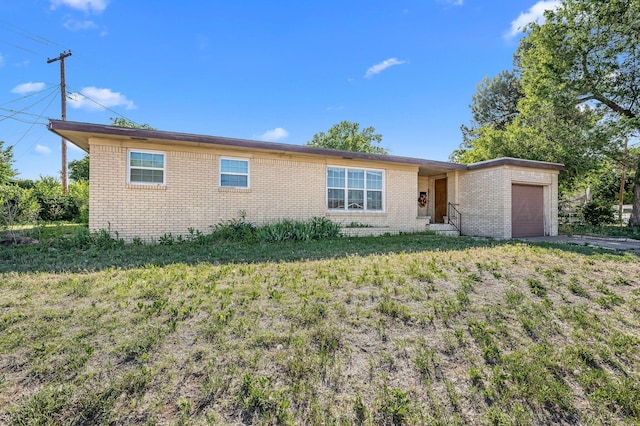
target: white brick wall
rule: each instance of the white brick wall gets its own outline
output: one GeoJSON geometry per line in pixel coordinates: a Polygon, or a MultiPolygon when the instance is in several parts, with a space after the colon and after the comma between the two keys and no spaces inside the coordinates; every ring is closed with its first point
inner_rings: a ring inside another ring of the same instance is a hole
{"type": "Polygon", "coordinates": [[[434,215],[434,179],[447,177],[448,201],[458,204],[462,217],[463,234],[501,238],[511,238],[511,187],[513,183],[536,184],[544,187],[545,207],[545,233],[557,236],[557,216],[558,208],[557,171],[505,165],[418,178],[418,166],[398,165],[287,153],[247,152],[242,149],[167,145],[102,139],[90,139],[90,230],[109,230],[129,241],[137,236],[145,240],[157,239],[164,234],[185,235],[190,227],[208,233],[212,225],[239,217],[243,211],[248,221],[257,224],[272,222],[284,218],[302,220],[321,215],[345,226],[353,222],[396,231],[424,230],[426,220],[418,220],[417,215],[434,215]],[[344,166],[384,170],[384,212],[328,212],[326,206],[326,166],[344,166]],[[127,185],[127,148],[154,150],[165,152],[166,170],[166,186],[127,185]],[[219,157],[232,157],[248,159],[250,163],[250,189],[220,188],[219,183],[219,157]],[[418,210],[418,191],[429,191],[429,203],[426,209],[418,210]]]}
{"type": "Polygon", "coordinates": [[[416,218],[417,180],[417,166],[389,168],[389,164],[382,164],[288,155],[238,152],[200,148],[189,151],[175,147],[128,144],[103,139],[90,141],[91,180],[90,191],[90,230],[107,229],[128,241],[136,237],[148,240],[157,239],[164,234],[185,235],[190,227],[208,233],[212,225],[239,217],[243,211],[248,221],[257,224],[272,222],[283,218],[304,220],[316,216],[324,216],[335,222],[345,224],[356,222],[378,227],[390,227],[406,231],[416,230],[420,226],[416,218]],[[343,165],[384,170],[385,200],[385,211],[380,213],[328,212],[326,208],[326,165],[343,165]],[[126,185],[127,148],[151,149],[165,152],[166,169],[165,186],[126,185]],[[220,188],[219,183],[219,160],[221,156],[249,159],[250,165],[250,189],[220,188]]]}
{"type": "Polygon", "coordinates": [[[554,170],[549,170],[510,166],[497,166],[489,168],[469,171],[459,172],[459,192],[457,199],[462,217],[462,231],[464,235],[484,236],[498,238],[511,238],[511,184],[528,184],[544,186],[545,234],[550,235],[558,235],[558,172],[554,170]]]}

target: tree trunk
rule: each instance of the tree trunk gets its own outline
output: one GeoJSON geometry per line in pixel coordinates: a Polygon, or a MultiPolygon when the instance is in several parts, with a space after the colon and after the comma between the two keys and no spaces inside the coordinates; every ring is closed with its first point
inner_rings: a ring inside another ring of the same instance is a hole
{"type": "Polygon", "coordinates": [[[632,211],[629,222],[629,226],[636,227],[640,226],[640,160],[639,160],[636,168],[636,172],[634,177],[633,196],[633,204],[632,211]]]}

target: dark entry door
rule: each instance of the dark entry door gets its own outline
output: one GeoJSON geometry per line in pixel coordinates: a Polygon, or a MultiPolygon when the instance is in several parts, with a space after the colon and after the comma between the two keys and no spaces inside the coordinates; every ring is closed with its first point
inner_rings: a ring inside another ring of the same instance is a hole
{"type": "Polygon", "coordinates": [[[434,222],[439,223],[444,223],[443,216],[447,216],[447,178],[435,180],[434,209],[434,222]]]}
{"type": "Polygon", "coordinates": [[[544,229],[543,186],[515,185],[512,185],[512,237],[516,238],[521,237],[540,236],[544,236],[544,229]]]}

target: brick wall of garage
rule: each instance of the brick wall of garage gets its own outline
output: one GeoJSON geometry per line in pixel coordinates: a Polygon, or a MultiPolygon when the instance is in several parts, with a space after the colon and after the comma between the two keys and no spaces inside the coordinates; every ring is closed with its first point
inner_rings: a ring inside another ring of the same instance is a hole
{"type": "Polygon", "coordinates": [[[557,235],[558,229],[558,171],[515,166],[497,166],[481,169],[459,172],[457,200],[462,216],[462,231],[464,235],[482,236],[498,238],[511,238],[511,188],[512,184],[542,185],[544,189],[545,233],[549,235],[557,235]]]}

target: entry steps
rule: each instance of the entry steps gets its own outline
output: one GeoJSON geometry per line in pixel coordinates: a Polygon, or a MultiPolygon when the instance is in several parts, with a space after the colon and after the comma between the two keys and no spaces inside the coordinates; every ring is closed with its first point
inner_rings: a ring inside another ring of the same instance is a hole
{"type": "Polygon", "coordinates": [[[438,235],[449,236],[460,236],[459,232],[454,226],[450,224],[435,223],[431,223],[426,226],[427,231],[431,231],[438,235]]]}

